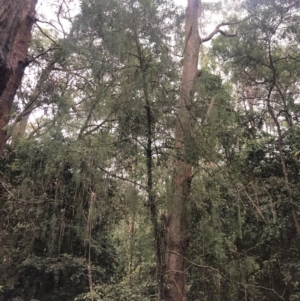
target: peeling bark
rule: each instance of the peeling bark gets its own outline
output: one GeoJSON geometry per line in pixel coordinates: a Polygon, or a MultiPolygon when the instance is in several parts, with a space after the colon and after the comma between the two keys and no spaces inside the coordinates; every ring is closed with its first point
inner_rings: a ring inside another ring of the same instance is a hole
{"type": "Polygon", "coordinates": [[[0,82],[0,156],[3,152],[6,140],[6,127],[9,121],[9,117],[14,98],[17,90],[20,85],[27,63],[27,55],[30,39],[31,41],[31,30],[35,20],[35,7],[38,0],[24,0],[20,1],[16,0],[0,0],[0,82]]]}

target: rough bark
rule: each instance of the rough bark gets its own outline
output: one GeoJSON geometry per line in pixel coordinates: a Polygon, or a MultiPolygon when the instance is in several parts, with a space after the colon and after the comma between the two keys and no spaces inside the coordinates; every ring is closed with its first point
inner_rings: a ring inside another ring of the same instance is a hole
{"type": "Polygon", "coordinates": [[[175,136],[175,144],[177,151],[177,158],[174,163],[174,173],[172,181],[172,187],[173,191],[171,199],[169,203],[168,236],[166,260],[166,284],[165,301],[186,301],[186,256],[188,245],[188,235],[187,206],[190,193],[190,188],[192,177],[192,162],[193,144],[194,121],[193,112],[194,83],[198,75],[198,60],[201,41],[199,35],[198,26],[199,4],[199,0],[188,0],[185,23],[185,40],[184,57],[179,98],[178,103],[177,118],[175,136]]]}
{"type": "Polygon", "coordinates": [[[16,0],[0,0],[0,154],[2,154],[6,140],[6,131],[5,129],[9,121],[9,117],[13,101],[17,90],[20,85],[25,68],[27,65],[27,53],[31,36],[31,31],[35,18],[35,7],[38,0],[24,0],[20,1],[16,0]]]}

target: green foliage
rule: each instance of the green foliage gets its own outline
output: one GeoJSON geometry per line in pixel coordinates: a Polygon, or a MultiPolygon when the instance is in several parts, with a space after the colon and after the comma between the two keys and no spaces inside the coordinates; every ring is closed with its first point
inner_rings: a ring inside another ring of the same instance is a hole
{"type": "Polygon", "coordinates": [[[114,248],[108,235],[110,227],[115,224],[118,216],[109,219],[111,209],[102,206],[108,201],[113,202],[114,198],[113,188],[114,182],[105,181],[102,172],[97,171],[95,167],[89,169],[86,160],[72,150],[74,146],[54,134],[55,140],[51,135],[44,137],[43,141],[23,142],[3,164],[6,166],[5,176],[2,180],[1,195],[1,212],[3,232],[1,236],[3,242],[1,254],[5,259],[1,278],[8,290],[13,290],[13,295],[22,294],[38,298],[46,293],[44,300],[53,300],[53,290],[57,290],[56,294],[63,300],[69,300],[85,288],[88,282],[87,269],[88,250],[87,245],[89,245],[92,260],[96,265],[93,271],[95,276],[105,283],[109,278],[108,274],[114,270],[116,263],[114,259],[114,248]],[[89,211],[89,204],[92,190],[97,196],[96,204],[97,212],[93,220],[90,239],[86,236],[87,226],[86,217],[89,211]],[[77,290],[68,291],[67,286],[71,287],[78,280],[77,290]],[[26,280],[29,274],[32,280],[26,280]]]}
{"type": "MultiPolygon", "coordinates": [[[[80,12],[74,19],[69,36],[57,41],[55,56],[47,53],[31,64],[31,68],[38,76],[53,59],[53,72],[40,82],[37,105],[42,116],[34,120],[18,143],[8,144],[7,151],[0,161],[0,259],[0,300],[121,300],[157,300],[157,262],[154,235],[159,238],[161,253],[164,258],[168,224],[167,208],[172,192],[173,157],[179,153],[173,148],[181,63],[174,54],[183,52],[182,27],[183,13],[169,1],[129,0],[123,1],[83,0],[80,12]],[[150,215],[154,206],[157,216],[150,215]]],[[[298,30],[300,21],[297,3],[292,1],[252,0],[240,4],[241,14],[250,16],[234,26],[238,36],[230,38],[218,37],[212,41],[212,47],[202,60],[200,75],[195,84],[195,97],[191,111],[196,131],[183,138],[187,148],[187,160],[194,165],[188,216],[190,233],[186,272],[188,276],[188,297],[190,301],[275,300],[299,300],[299,237],[293,214],[299,219],[300,144],[299,115],[299,43],[298,30]]],[[[29,76],[23,83],[13,118],[32,100],[33,78],[29,76]]],[[[41,34],[35,34],[31,48],[33,56],[54,45],[41,34]]],[[[228,2],[227,16],[237,21],[234,3],[228,2]]],[[[206,5],[204,12],[211,8],[220,10],[220,4],[206,5]]]]}

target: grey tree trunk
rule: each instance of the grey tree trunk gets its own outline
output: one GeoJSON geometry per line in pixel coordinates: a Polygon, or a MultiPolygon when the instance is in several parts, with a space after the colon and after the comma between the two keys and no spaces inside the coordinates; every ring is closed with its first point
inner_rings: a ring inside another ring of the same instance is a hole
{"type": "Polygon", "coordinates": [[[179,98],[178,103],[176,129],[175,133],[176,159],[174,163],[174,173],[172,181],[173,194],[169,202],[168,235],[166,255],[166,278],[167,278],[165,298],[166,301],[186,301],[186,258],[188,246],[188,232],[187,209],[192,178],[192,172],[193,152],[194,139],[193,135],[194,131],[193,102],[195,81],[199,73],[198,68],[198,60],[201,41],[200,40],[198,28],[199,6],[199,0],[188,0],[188,4],[186,9],[185,30],[185,38],[184,57],[179,98]]]}

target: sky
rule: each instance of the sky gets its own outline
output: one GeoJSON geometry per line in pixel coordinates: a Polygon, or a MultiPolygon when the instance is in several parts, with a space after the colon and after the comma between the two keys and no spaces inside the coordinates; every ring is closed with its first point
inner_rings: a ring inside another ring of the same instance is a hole
{"type": "MultiPolygon", "coordinates": [[[[187,0],[172,0],[176,3],[174,4],[180,5],[185,7],[187,3],[187,0]]],[[[205,0],[205,2],[216,2],[219,0],[205,0]]]]}
{"type": "MultiPolygon", "coordinates": [[[[62,3],[62,0],[49,0],[51,1],[39,0],[37,6],[37,10],[38,14],[42,14],[45,18],[46,20],[51,22],[52,23],[57,23],[57,17],[54,12],[57,11],[57,7],[59,7],[60,3],[62,3]]],[[[76,7],[77,7],[80,2],[79,0],[68,0],[63,2],[66,4],[72,9],[76,7]]],[[[185,8],[187,4],[187,0],[173,0],[176,5],[179,5],[185,8]]],[[[216,2],[220,0],[218,0],[205,0],[205,2],[216,2]]],[[[76,8],[75,11],[77,10],[76,8]]]]}
{"type": "Polygon", "coordinates": [[[186,0],[174,0],[175,4],[185,6],[187,2],[186,0]]]}
{"type": "MultiPolygon", "coordinates": [[[[49,2],[47,1],[43,1],[43,0],[38,2],[38,6],[37,7],[38,11],[43,11],[43,12],[48,10],[49,13],[49,7],[50,9],[49,2]]],[[[187,0],[172,0],[176,3],[174,4],[180,5],[184,7],[186,6],[187,2],[187,0]]],[[[206,0],[206,2],[215,2],[218,0],[206,0]]],[[[70,2],[68,3],[74,2],[75,4],[76,0],[70,0],[66,2],[70,2]]],[[[49,1],[51,2],[55,2],[55,0],[53,1],[49,1]]],[[[57,0],[56,2],[58,2],[57,0]]]]}

